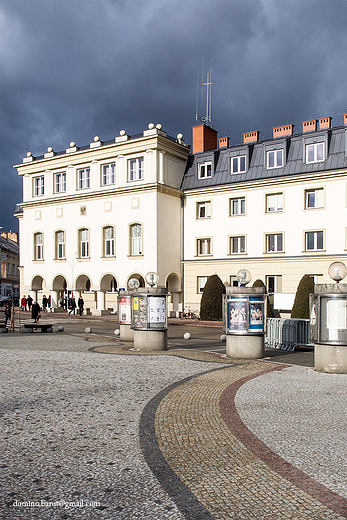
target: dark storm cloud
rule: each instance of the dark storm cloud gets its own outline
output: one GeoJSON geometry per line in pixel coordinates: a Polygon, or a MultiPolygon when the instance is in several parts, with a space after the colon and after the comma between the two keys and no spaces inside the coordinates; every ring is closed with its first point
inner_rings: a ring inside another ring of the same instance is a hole
{"type": "Polygon", "coordinates": [[[213,95],[213,123],[220,136],[229,135],[234,143],[241,142],[243,132],[259,129],[263,138],[270,137],[270,127],[287,123],[296,123],[299,132],[301,120],[334,115],[334,124],[342,124],[342,113],[346,112],[347,54],[346,26],[347,0],[40,0],[1,0],[0,4],[1,42],[1,124],[0,223],[5,229],[16,229],[16,220],[12,216],[16,202],[21,202],[21,182],[11,165],[21,162],[27,151],[40,156],[50,145],[58,151],[66,148],[71,140],[81,145],[91,142],[95,134],[104,139],[113,138],[124,127],[129,134],[141,132],[149,122],[161,123],[170,136],[182,131],[187,142],[191,141],[190,128],[195,122],[197,78],[201,79],[201,57],[206,72],[212,67],[213,95]]]}

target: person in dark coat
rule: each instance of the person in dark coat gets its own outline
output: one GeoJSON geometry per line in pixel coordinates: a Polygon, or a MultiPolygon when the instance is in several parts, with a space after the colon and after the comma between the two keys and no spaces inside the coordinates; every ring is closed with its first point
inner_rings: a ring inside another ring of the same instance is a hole
{"type": "Polygon", "coordinates": [[[68,311],[69,316],[73,311],[74,316],[75,315],[76,303],[74,296],[73,296],[69,298],[68,303],[69,313],[68,311]]]}
{"type": "Polygon", "coordinates": [[[45,312],[47,312],[48,300],[46,296],[47,295],[44,295],[42,301],[42,305],[44,313],[45,312]]]}
{"type": "Polygon", "coordinates": [[[5,325],[6,327],[8,319],[11,319],[11,307],[9,303],[7,301],[4,313],[5,325]]]}
{"type": "Polygon", "coordinates": [[[33,301],[33,300],[30,295],[29,295],[27,299],[28,311],[30,312],[33,301]]]}
{"type": "Polygon", "coordinates": [[[82,316],[83,312],[84,305],[84,301],[82,297],[80,296],[78,300],[79,315],[82,316]]]}
{"type": "Polygon", "coordinates": [[[31,318],[34,319],[34,322],[38,322],[39,320],[40,305],[35,301],[32,306],[31,311],[31,318]]]}

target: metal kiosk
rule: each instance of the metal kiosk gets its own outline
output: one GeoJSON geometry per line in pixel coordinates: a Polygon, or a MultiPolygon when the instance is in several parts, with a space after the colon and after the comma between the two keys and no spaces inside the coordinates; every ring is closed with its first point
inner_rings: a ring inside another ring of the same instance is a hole
{"type": "Polygon", "coordinates": [[[167,330],[168,326],[167,315],[167,304],[168,290],[164,288],[147,287],[149,288],[141,288],[141,292],[135,293],[131,295],[131,304],[132,322],[131,326],[134,333],[134,350],[163,351],[167,349],[167,330]]]}
{"type": "Polygon", "coordinates": [[[131,292],[123,290],[119,290],[118,299],[118,321],[120,325],[120,340],[133,342],[134,338],[134,332],[131,326],[131,292]]]}
{"type": "Polygon", "coordinates": [[[226,357],[249,359],[257,359],[264,356],[264,339],[266,328],[266,301],[265,288],[261,287],[226,287],[226,293],[223,298],[224,316],[224,329],[226,333],[226,357]]]}

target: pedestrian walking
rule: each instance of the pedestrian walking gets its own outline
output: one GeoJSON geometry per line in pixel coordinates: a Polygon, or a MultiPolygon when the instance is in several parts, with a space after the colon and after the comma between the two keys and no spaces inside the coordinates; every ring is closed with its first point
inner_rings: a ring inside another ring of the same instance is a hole
{"type": "Polygon", "coordinates": [[[7,324],[7,322],[10,318],[11,320],[11,307],[9,303],[10,302],[7,302],[5,308],[4,315],[5,323],[5,327],[7,324]]]}
{"type": "Polygon", "coordinates": [[[40,314],[40,306],[36,301],[32,304],[31,313],[31,318],[34,319],[34,322],[38,322],[40,317],[39,312],[40,314]]]}
{"type": "Polygon", "coordinates": [[[51,310],[51,295],[49,295],[48,300],[48,307],[51,313],[52,308],[51,310]]]}
{"type": "Polygon", "coordinates": [[[22,311],[26,311],[27,309],[27,300],[25,295],[24,294],[21,300],[21,309],[22,311]]]}
{"type": "Polygon", "coordinates": [[[82,297],[80,296],[78,300],[78,303],[79,315],[82,316],[84,308],[84,301],[82,297]]]}
{"type": "Polygon", "coordinates": [[[76,303],[74,296],[71,296],[68,300],[69,316],[73,312],[74,316],[75,315],[76,303]]]}
{"type": "Polygon", "coordinates": [[[48,300],[46,296],[44,295],[42,299],[42,307],[44,312],[47,312],[48,300]]]}
{"type": "Polygon", "coordinates": [[[32,306],[33,300],[31,296],[29,295],[27,299],[27,301],[28,311],[30,312],[32,306]]]}

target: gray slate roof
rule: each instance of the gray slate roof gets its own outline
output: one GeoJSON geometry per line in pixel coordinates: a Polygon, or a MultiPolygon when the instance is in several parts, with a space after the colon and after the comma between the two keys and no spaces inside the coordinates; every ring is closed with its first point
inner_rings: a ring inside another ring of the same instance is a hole
{"type": "Polygon", "coordinates": [[[4,251],[7,251],[12,253],[19,254],[19,245],[16,243],[10,240],[7,240],[0,236],[0,249],[4,251]]]}
{"type": "Polygon", "coordinates": [[[183,191],[205,187],[231,184],[261,179],[291,176],[312,172],[327,171],[347,168],[347,127],[335,127],[329,129],[309,132],[252,143],[233,146],[199,153],[189,156],[187,165],[181,187],[183,191]],[[326,161],[307,164],[304,159],[305,153],[305,145],[322,141],[326,142],[327,152],[326,161]],[[281,168],[269,169],[265,168],[266,152],[270,150],[284,148],[285,165],[281,168]],[[239,154],[248,156],[248,165],[245,173],[230,174],[231,157],[239,154]],[[198,179],[198,163],[212,160],[213,173],[212,177],[205,179],[198,179]]]}

